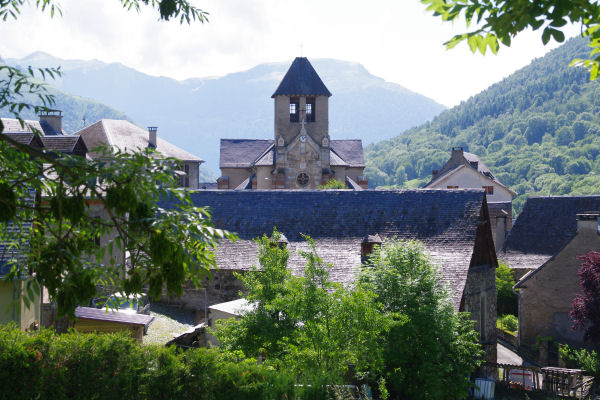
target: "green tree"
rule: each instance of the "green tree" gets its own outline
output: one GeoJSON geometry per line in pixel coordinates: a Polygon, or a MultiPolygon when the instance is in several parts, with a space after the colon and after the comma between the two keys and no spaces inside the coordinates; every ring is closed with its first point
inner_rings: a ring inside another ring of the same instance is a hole
{"type": "Polygon", "coordinates": [[[515,284],[515,281],[512,269],[507,264],[500,261],[495,273],[496,274],[497,304],[498,315],[509,314],[518,315],[518,298],[512,289],[515,284]]]}
{"type": "Polygon", "coordinates": [[[320,185],[319,184],[318,189],[348,189],[348,188],[345,183],[339,180],[335,179],[330,179],[324,185],[320,185]]]}
{"type": "Polygon", "coordinates": [[[466,40],[472,52],[480,51],[484,55],[488,48],[494,53],[498,52],[500,43],[510,47],[512,39],[521,32],[528,29],[537,30],[542,28],[541,40],[545,45],[552,39],[558,42],[562,42],[566,39],[562,29],[569,23],[582,25],[582,36],[590,36],[591,55],[595,58],[586,60],[580,59],[573,60],[573,64],[582,65],[590,69],[590,76],[593,81],[599,73],[600,48],[600,4],[593,0],[570,1],[556,0],[525,1],[519,0],[492,0],[483,2],[479,0],[421,0],[434,15],[440,17],[444,21],[454,21],[464,18],[468,29],[472,24],[476,27],[468,32],[456,35],[445,43],[449,49],[466,40]]]}
{"type": "Polygon", "coordinates": [[[441,283],[437,268],[426,254],[422,243],[398,241],[390,243],[375,252],[361,273],[360,282],[375,293],[376,299],[383,311],[395,316],[393,325],[383,341],[384,345],[385,377],[393,398],[432,399],[463,398],[468,394],[470,374],[480,365],[482,353],[478,343],[478,336],[466,314],[454,313],[447,290],[441,283]]]}
{"type": "Polygon", "coordinates": [[[279,246],[279,233],[275,232],[271,238],[264,236],[258,241],[260,268],[254,267],[245,274],[239,276],[247,290],[245,297],[255,305],[254,309],[246,313],[238,320],[229,320],[219,324],[215,333],[220,343],[221,351],[231,356],[254,357],[261,354],[267,358],[265,362],[279,368],[292,370],[302,381],[317,376],[326,376],[329,383],[341,382],[350,370],[354,379],[374,381],[382,367],[382,348],[380,339],[389,325],[390,319],[388,314],[379,312],[372,293],[359,286],[346,288],[329,280],[330,266],[323,262],[316,252],[314,241],[307,237],[308,250],[299,252],[306,261],[303,277],[294,277],[287,268],[288,250],[279,246]]]}
{"type": "MultiPolygon", "coordinates": [[[[0,122],[0,242],[10,245],[8,280],[29,277],[24,300],[27,305],[43,285],[58,304],[60,313],[72,314],[77,304],[86,304],[94,296],[97,284],[108,284],[128,294],[139,293],[147,285],[151,295],[158,296],[165,284],[169,293],[180,295],[184,281],[191,280],[197,285],[215,263],[213,251],[221,238],[234,238],[230,233],[213,228],[208,211],[194,207],[188,193],[179,189],[175,177],[176,160],[166,159],[151,151],[132,154],[105,150],[101,161],[91,161],[75,156],[58,156],[21,144],[5,133],[0,122]],[[175,209],[165,210],[158,206],[159,200],[168,200],[178,203],[175,209]],[[113,238],[107,246],[97,246],[97,242],[102,236],[113,238]],[[114,256],[117,250],[126,255],[126,260],[117,260],[114,256]],[[102,264],[107,255],[110,262],[102,264]]],[[[24,70],[0,64],[0,105],[21,121],[20,114],[23,110],[48,111],[54,100],[37,78],[54,77],[61,74],[58,68],[31,69],[24,70]],[[30,104],[26,96],[35,96],[41,105],[30,104]]],[[[206,13],[183,0],[120,0],[125,8],[138,10],[143,6],[150,6],[158,11],[161,19],[179,18],[179,22],[206,21],[206,13]]],[[[0,1],[0,18],[17,18],[25,0],[0,1]]],[[[53,0],[37,0],[37,7],[53,16],[62,11],[53,0]]]]}

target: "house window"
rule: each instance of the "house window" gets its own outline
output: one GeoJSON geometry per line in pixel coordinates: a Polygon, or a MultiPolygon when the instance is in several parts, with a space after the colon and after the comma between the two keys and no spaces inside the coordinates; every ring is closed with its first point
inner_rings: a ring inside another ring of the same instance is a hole
{"type": "Polygon", "coordinates": [[[315,120],[315,99],[313,98],[307,98],[306,101],[306,122],[314,122],[315,120]]]}
{"type": "Polygon", "coordinates": [[[487,195],[488,194],[493,195],[494,193],[494,186],[482,186],[483,190],[484,188],[487,195]]]}
{"type": "Polygon", "coordinates": [[[299,122],[299,99],[297,98],[291,98],[290,101],[290,122],[299,122]]]}
{"type": "Polygon", "coordinates": [[[458,186],[454,186],[450,185],[446,187],[448,188],[446,189],[457,189],[460,187],[458,186]]]}

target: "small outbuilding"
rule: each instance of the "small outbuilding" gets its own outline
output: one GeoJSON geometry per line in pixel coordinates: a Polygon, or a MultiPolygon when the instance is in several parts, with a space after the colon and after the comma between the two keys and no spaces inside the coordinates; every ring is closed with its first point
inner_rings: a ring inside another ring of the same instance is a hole
{"type": "Polygon", "coordinates": [[[141,314],[136,314],[119,311],[93,308],[89,307],[77,307],[75,311],[76,321],[73,328],[80,332],[111,332],[129,331],[131,337],[136,339],[141,343],[143,340],[144,329],[154,320],[153,316],[141,314]]]}

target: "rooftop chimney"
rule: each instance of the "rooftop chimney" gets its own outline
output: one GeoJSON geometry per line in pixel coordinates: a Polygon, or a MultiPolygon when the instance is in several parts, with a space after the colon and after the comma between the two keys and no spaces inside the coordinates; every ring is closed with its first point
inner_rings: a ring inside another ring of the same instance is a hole
{"type": "Polygon", "coordinates": [[[157,146],[157,131],[158,127],[148,127],[149,137],[148,147],[156,148],[157,146]]]}
{"type": "Polygon", "coordinates": [[[592,230],[600,234],[600,228],[599,223],[600,211],[593,211],[591,212],[585,212],[577,215],[577,229],[578,233],[584,230],[592,230]]]}
{"type": "Polygon", "coordinates": [[[43,132],[43,134],[47,136],[52,135],[62,135],[62,111],[58,110],[47,110],[45,111],[41,111],[39,115],[40,122],[43,132]]]}

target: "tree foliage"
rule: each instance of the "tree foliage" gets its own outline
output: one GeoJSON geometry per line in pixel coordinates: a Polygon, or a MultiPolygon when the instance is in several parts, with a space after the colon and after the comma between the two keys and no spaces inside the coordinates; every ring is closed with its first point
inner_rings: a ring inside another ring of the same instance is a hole
{"type": "Polygon", "coordinates": [[[376,300],[384,311],[394,316],[394,323],[383,339],[385,371],[385,377],[393,398],[430,399],[463,398],[468,394],[470,374],[480,365],[482,353],[479,347],[477,334],[473,329],[473,323],[466,314],[455,314],[446,288],[442,285],[438,271],[420,243],[399,241],[390,243],[375,252],[361,273],[361,283],[375,293],[376,300]]]}
{"type": "Polygon", "coordinates": [[[585,330],[585,338],[598,350],[600,347],[600,252],[592,251],[584,255],[577,257],[582,261],[579,272],[580,284],[583,293],[574,298],[570,315],[574,322],[573,329],[585,330]]]}
{"type": "Polygon", "coordinates": [[[587,39],[576,38],[475,96],[450,110],[444,112],[430,122],[407,131],[396,138],[365,147],[366,168],[365,172],[372,186],[393,186],[416,187],[425,185],[431,178],[431,169],[438,169],[448,160],[451,146],[461,146],[480,157],[499,180],[518,194],[513,203],[516,215],[529,195],[571,195],[596,194],[600,185],[600,89],[598,81],[590,82],[584,69],[566,67],[567,60],[585,55],[587,39]],[[396,176],[399,169],[404,170],[405,177],[396,176]]]}
{"type": "Polygon", "coordinates": [[[319,184],[318,189],[348,189],[348,188],[345,183],[340,180],[334,179],[330,179],[324,185],[320,185],[319,184]]]}
{"type": "MultiPolygon", "coordinates": [[[[10,270],[5,279],[27,279],[25,302],[28,306],[43,285],[58,304],[60,313],[72,314],[77,305],[88,303],[95,293],[97,285],[103,284],[128,294],[139,293],[147,286],[153,297],[160,295],[164,284],[170,294],[181,294],[183,282],[189,279],[197,285],[215,263],[213,251],[221,238],[234,238],[230,233],[213,228],[208,211],[194,207],[188,193],[178,188],[175,171],[179,161],[165,158],[152,151],[140,152],[134,154],[102,149],[102,156],[93,161],[76,156],[57,155],[21,144],[9,135],[2,134],[4,126],[0,123],[0,242],[8,244],[7,253],[10,270]],[[164,199],[175,199],[179,205],[173,210],[163,210],[156,204],[164,199]]],[[[0,107],[24,124],[20,113],[48,111],[55,99],[38,79],[52,78],[60,75],[60,68],[21,69],[0,64],[0,107]],[[32,97],[39,101],[34,103],[30,101],[32,97]]],[[[161,19],[179,18],[180,22],[205,21],[205,13],[183,0],[120,0],[124,7],[138,9],[144,5],[157,9],[161,19]]],[[[17,18],[25,0],[0,1],[0,18],[17,18]]],[[[52,15],[62,12],[53,0],[36,0],[36,6],[52,15]]]]}
{"type": "Polygon", "coordinates": [[[379,313],[371,292],[365,290],[359,285],[348,289],[329,280],[329,267],[316,253],[314,242],[307,237],[307,250],[299,252],[306,262],[303,276],[293,276],[287,268],[288,249],[278,244],[279,234],[276,230],[271,238],[264,236],[258,240],[260,268],[254,267],[243,275],[238,275],[247,290],[246,299],[255,305],[254,309],[244,314],[240,320],[229,320],[219,325],[216,334],[223,352],[248,357],[264,356],[268,364],[293,371],[302,381],[317,376],[327,377],[329,384],[339,382],[349,373],[353,379],[373,381],[382,367],[380,336],[388,328],[390,317],[384,313],[379,313]]]}
{"type": "Polygon", "coordinates": [[[523,31],[529,29],[542,31],[541,38],[544,45],[552,39],[558,42],[562,42],[566,39],[563,30],[568,23],[582,25],[582,36],[590,37],[591,56],[596,56],[591,59],[574,59],[573,64],[586,66],[590,71],[590,76],[593,81],[599,73],[600,49],[600,7],[597,1],[591,0],[570,1],[558,0],[541,0],[535,1],[509,0],[493,0],[489,1],[471,0],[420,0],[427,5],[428,10],[432,11],[444,21],[453,21],[464,19],[468,29],[473,26],[472,30],[455,36],[445,43],[448,48],[452,48],[461,42],[466,40],[472,52],[480,51],[483,55],[488,48],[494,53],[498,52],[500,43],[509,47],[512,39],[523,31]]]}
{"type": "Polygon", "coordinates": [[[500,261],[495,273],[496,277],[495,278],[497,293],[497,305],[498,315],[511,314],[515,316],[518,315],[518,296],[514,293],[512,289],[516,282],[514,278],[513,271],[507,264],[500,261]]]}

